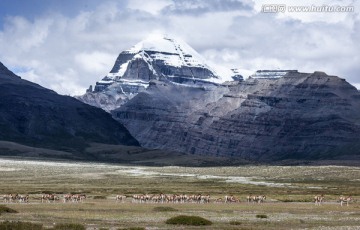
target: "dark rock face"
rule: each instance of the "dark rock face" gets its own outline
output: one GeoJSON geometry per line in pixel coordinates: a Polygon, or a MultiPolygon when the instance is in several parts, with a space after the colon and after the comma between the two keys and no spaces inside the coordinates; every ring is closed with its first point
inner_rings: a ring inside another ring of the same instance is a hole
{"type": "MultiPolygon", "coordinates": [[[[129,63],[123,77],[123,79],[132,80],[140,80],[145,81],[147,82],[151,80],[156,79],[156,77],[150,69],[148,63],[143,59],[138,58],[131,60],[126,60],[130,62],[129,63]]],[[[119,58],[122,58],[122,54],[120,54],[119,58]]],[[[116,68],[114,65],[113,69],[116,68]]],[[[117,79],[115,80],[119,80],[121,79],[117,79]]]]}
{"type": "Polygon", "coordinates": [[[155,82],[146,91],[139,94],[120,108],[113,111],[113,115],[137,138],[143,147],[168,149],[195,154],[219,156],[232,156],[250,160],[263,161],[269,161],[291,159],[325,159],[360,158],[360,95],[356,88],[350,85],[344,80],[334,76],[329,76],[321,72],[316,72],[311,74],[292,72],[279,79],[251,79],[234,85],[214,87],[213,89],[182,87],[169,83],[155,82]]]}
{"type": "Polygon", "coordinates": [[[22,79],[11,72],[0,62],[0,140],[12,141],[25,144],[60,149],[80,149],[90,142],[130,145],[138,145],[138,143],[130,134],[127,129],[117,122],[107,113],[100,109],[85,104],[71,97],[59,95],[53,91],[49,90],[38,85],[22,79]]]}
{"type": "Polygon", "coordinates": [[[113,67],[110,72],[111,73],[118,73],[120,70],[121,66],[127,62],[128,61],[132,59],[135,55],[134,53],[124,52],[123,52],[119,54],[118,58],[117,58],[113,67]]]}

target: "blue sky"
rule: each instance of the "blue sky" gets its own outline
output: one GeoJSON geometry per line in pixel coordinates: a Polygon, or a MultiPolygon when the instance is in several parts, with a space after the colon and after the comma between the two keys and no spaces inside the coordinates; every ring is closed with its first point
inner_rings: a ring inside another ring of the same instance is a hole
{"type": "Polygon", "coordinates": [[[0,3],[0,25],[3,26],[5,18],[11,16],[20,16],[24,17],[29,20],[33,20],[38,17],[59,13],[71,17],[76,16],[79,12],[84,11],[94,10],[100,1],[98,0],[1,0],[0,3]]]}
{"type": "Polygon", "coordinates": [[[359,13],[360,1],[352,0],[302,0],[181,0],[126,0],[0,0],[0,61],[23,78],[33,81],[62,94],[82,94],[88,86],[99,80],[110,71],[118,54],[153,33],[164,33],[181,38],[201,54],[221,74],[227,74],[231,68],[239,68],[241,72],[245,76],[259,69],[281,68],[286,69],[298,69],[303,72],[324,71],[329,74],[340,76],[360,89],[360,18],[359,13]],[[354,12],[301,12],[265,13],[260,9],[267,4],[283,4],[287,6],[354,6],[354,12]]]}

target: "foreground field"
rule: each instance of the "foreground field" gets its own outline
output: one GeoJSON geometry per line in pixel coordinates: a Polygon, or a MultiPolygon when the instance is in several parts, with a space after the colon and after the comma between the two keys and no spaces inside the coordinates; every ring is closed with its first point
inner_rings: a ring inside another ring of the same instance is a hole
{"type": "Polygon", "coordinates": [[[29,203],[2,203],[20,213],[8,213],[0,215],[0,220],[21,221],[29,221],[43,224],[50,228],[56,223],[82,223],[89,229],[124,229],[134,227],[150,229],[191,229],[187,227],[166,225],[165,220],[178,215],[193,215],[200,216],[212,221],[214,225],[203,227],[191,227],[194,229],[359,229],[360,223],[360,184],[360,167],[322,166],[304,166],[294,167],[272,166],[215,167],[207,168],[173,167],[144,167],[103,164],[33,161],[25,161],[0,159],[0,194],[18,193],[30,195],[29,203]],[[135,194],[161,194],[210,194],[210,203],[205,204],[187,203],[133,203],[131,197],[135,194]],[[41,203],[40,196],[44,193],[52,193],[59,194],[60,198],[67,193],[81,193],[87,195],[87,199],[80,203],[41,203]],[[247,203],[245,199],[249,194],[266,195],[268,200],[262,204],[247,203]],[[339,195],[351,195],[354,199],[349,206],[341,207],[338,201],[339,195]],[[215,200],[231,194],[240,199],[240,203],[215,202],[215,200]],[[313,195],[325,194],[325,204],[316,207],[312,202],[313,195]],[[115,202],[115,194],[127,195],[125,202],[115,202]],[[172,207],[174,211],[162,211],[156,207],[172,207]]]}

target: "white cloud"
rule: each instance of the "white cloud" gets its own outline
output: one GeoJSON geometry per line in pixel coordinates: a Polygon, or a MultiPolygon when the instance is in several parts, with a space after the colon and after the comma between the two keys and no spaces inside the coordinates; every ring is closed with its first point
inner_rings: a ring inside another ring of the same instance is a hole
{"type": "Polygon", "coordinates": [[[108,53],[100,52],[102,51],[95,51],[90,53],[86,52],[83,52],[75,55],[75,63],[77,63],[80,68],[89,73],[96,73],[100,75],[106,73],[108,70],[109,63],[115,62],[114,61],[114,56],[108,53]]]}
{"type": "Polygon", "coordinates": [[[169,0],[145,0],[147,1],[141,0],[131,0],[130,2],[129,0],[128,8],[141,11],[144,11],[148,13],[155,14],[155,15],[160,13],[161,10],[165,7],[171,5],[172,2],[169,0]]]}

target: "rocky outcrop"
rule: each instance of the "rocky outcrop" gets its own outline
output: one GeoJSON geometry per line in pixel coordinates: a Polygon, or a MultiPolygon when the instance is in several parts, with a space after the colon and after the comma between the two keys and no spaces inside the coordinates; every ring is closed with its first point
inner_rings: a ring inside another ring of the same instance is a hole
{"type": "Polygon", "coordinates": [[[233,74],[231,77],[233,81],[243,81],[244,79],[245,78],[241,75],[239,70],[237,69],[231,69],[231,70],[233,74]]]}
{"type": "Polygon", "coordinates": [[[113,144],[132,145],[139,146],[138,142],[134,139],[125,127],[117,122],[107,113],[102,110],[83,103],[71,97],[59,95],[53,91],[42,87],[38,85],[20,78],[7,69],[4,65],[0,63],[0,140],[16,142],[33,146],[37,146],[55,149],[68,149],[80,152],[91,142],[113,144]]]}
{"type": "Polygon", "coordinates": [[[113,116],[126,126],[143,147],[168,149],[200,155],[227,156],[240,157],[247,160],[268,161],[291,159],[323,159],[360,158],[360,95],[357,89],[343,79],[320,72],[309,74],[305,73],[289,72],[284,77],[277,79],[250,79],[243,82],[211,88],[180,87],[171,83],[155,82],[145,91],[139,94],[120,108],[112,112],[113,116]]]}

